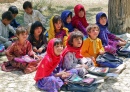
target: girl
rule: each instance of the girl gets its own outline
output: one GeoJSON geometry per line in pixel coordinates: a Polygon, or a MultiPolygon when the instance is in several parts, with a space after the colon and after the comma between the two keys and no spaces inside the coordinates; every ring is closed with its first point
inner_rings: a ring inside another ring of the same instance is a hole
{"type": "Polygon", "coordinates": [[[105,51],[109,52],[113,54],[115,54],[117,49],[118,49],[119,46],[124,46],[126,43],[126,41],[120,38],[115,36],[114,34],[110,33],[107,27],[108,27],[108,23],[106,14],[102,12],[99,12],[96,16],[96,24],[98,25],[100,29],[99,36],[98,37],[100,38],[105,49],[105,51]]]}
{"type": "Polygon", "coordinates": [[[87,65],[83,64],[82,63],[81,58],[82,60],[82,56],[80,54],[80,50],[82,46],[83,42],[83,36],[81,32],[79,31],[74,31],[76,32],[71,32],[68,38],[67,42],[67,46],[64,50],[62,56],[63,54],[63,68],[67,70],[74,69],[76,69],[78,72],[79,76],[83,77],[87,72],[87,70],[85,70],[89,67],[87,65]]]}
{"type": "Polygon", "coordinates": [[[62,42],[63,40],[63,45],[65,46],[68,34],[68,29],[63,27],[63,24],[60,16],[56,15],[52,17],[50,21],[50,29],[48,30],[49,40],[51,40],[53,38],[61,38],[62,42]]]}
{"type": "Polygon", "coordinates": [[[85,39],[83,45],[81,49],[81,53],[83,56],[84,57],[88,57],[92,59],[95,66],[97,66],[97,64],[95,60],[99,54],[103,54],[105,52],[103,47],[102,44],[101,40],[98,38],[97,39],[100,29],[99,31],[99,27],[95,24],[90,24],[87,28],[88,39],[87,37],[86,41],[85,39]]]}
{"type": "Polygon", "coordinates": [[[28,36],[28,40],[29,40],[33,47],[33,51],[36,53],[44,53],[46,50],[47,44],[47,40],[45,35],[43,34],[45,30],[44,29],[42,23],[38,21],[36,21],[36,22],[32,24],[29,37],[28,36]]]}
{"type": "Polygon", "coordinates": [[[66,10],[62,12],[61,17],[62,20],[64,24],[64,28],[65,27],[69,29],[69,33],[70,32],[74,31],[74,27],[73,27],[71,22],[72,18],[72,12],[68,10],[66,10]]]}
{"type": "Polygon", "coordinates": [[[84,7],[80,4],[76,5],[74,9],[75,15],[72,19],[72,25],[76,28],[80,30],[85,36],[86,37],[87,37],[86,28],[88,25],[87,21],[86,20],[86,15],[84,7]]]}
{"type": "Polygon", "coordinates": [[[40,89],[44,90],[48,92],[58,92],[58,91],[63,84],[63,81],[61,79],[67,78],[70,74],[69,72],[65,72],[65,70],[61,71],[61,57],[60,55],[63,49],[63,47],[61,39],[55,38],[54,38],[49,41],[47,49],[47,53],[39,65],[34,79],[35,79],[37,87],[40,89]]]}
{"type": "Polygon", "coordinates": [[[29,64],[25,62],[26,63],[20,63],[15,61],[14,58],[19,57],[26,55],[30,56],[31,57],[36,57],[34,54],[33,50],[32,49],[31,43],[27,40],[26,40],[28,36],[28,33],[24,27],[18,27],[16,30],[16,35],[18,38],[18,40],[16,42],[12,43],[12,45],[11,46],[7,48],[6,53],[6,55],[9,61],[7,62],[13,67],[19,69],[23,71],[24,71],[25,74],[26,72],[25,73],[26,70],[26,66],[29,64]]]}

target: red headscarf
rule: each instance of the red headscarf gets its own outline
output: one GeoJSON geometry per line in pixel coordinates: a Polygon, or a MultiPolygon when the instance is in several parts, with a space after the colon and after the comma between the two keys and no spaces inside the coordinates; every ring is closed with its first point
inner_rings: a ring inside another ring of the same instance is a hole
{"type": "MultiPolygon", "coordinates": [[[[82,58],[82,54],[81,56],[80,52],[82,45],[81,46],[77,48],[70,45],[69,45],[68,41],[72,38],[71,32],[67,40],[67,44],[65,50],[64,48],[62,55],[64,59],[64,56],[69,52],[75,52],[76,59],[77,58],[82,58]]],[[[83,44],[83,43],[82,42],[82,44],[83,44]]]]}
{"type": "Polygon", "coordinates": [[[59,56],[57,56],[55,55],[54,50],[54,44],[55,38],[54,38],[50,40],[48,44],[47,51],[47,53],[43,59],[40,63],[37,70],[34,80],[37,81],[40,79],[41,79],[50,75],[60,62],[61,58],[60,54],[59,56]]]}
{"type": "Polygon", "coordinates": [[[77,4],[79,5],[76,5],[74,9],[75,15],[72,19],[72,25],[77,28],[78,28],[78,24],[80,21],[85,28],[89,25],[88,24],[86,18],[86,13],[84,8],[81,4],[77,4]],[[79,13],[82,8],[84,12],[84,17],[80,18],[82,17],[79,17],[78,13],[79,13]]]}

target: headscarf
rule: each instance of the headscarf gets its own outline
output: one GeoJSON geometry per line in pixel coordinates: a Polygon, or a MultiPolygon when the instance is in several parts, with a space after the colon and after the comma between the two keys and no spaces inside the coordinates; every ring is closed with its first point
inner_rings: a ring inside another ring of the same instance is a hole
{"type": "MultiPolygon", "coordinates": [[[[55,29],[53,24],[53,20],[54,16],[52,16],[50,20],[50,27],[48,31],[49,38],[48,39],[49,41],[54,38],[55,38],[55,29]]],[[[63,30],[65,30],[67,36],[68,34],[68,29],[63,27],[63,30]]]]}
{"type": "Polygon", "coordinates": [[[61,17],[62,20],[64,24],[64,28],[65,27],[69,29],[69,33],[70,32],[74,31],[74,27],[73,27],[71,22],[69,23],[66,22],[67,17],[70,15],[72,15],[72,12],[68,10],[66,10],[62,12],[61,17]]]}
{"type": "Polygon", "coordinates": [[[83,44],[83,42],[81,46],[77,48],[78,47],[74,47],[72,46],[68,43],[71,38],[72,38],[71,33],[70,34],[67,40],[67,44],[65,49],[64,49],[62,54],[63,58],[68,52],[74,52],[77,59],[78,58],[82,58],[82,55],[80,53],[81,48],[83,44]]]}
{"type": "Polygon", "coordinates": [[[41,79],[50,75],[60,62],[61,58],[60,54],[59,56],[55,55],[54,50],[54,43],[56,38],[54,38],[50,40],[48,44],[47,51],[47,53],[43,59],[40,63],[39,65],[34,79],[36,82],[41,79]]]}
{"type": "Polygon", "coordinates": [[[110,33],[107,27],[108,27],[108,20],[106,24],[107,25],[101,25],[99,21],[102,15],[104,14],[106,17],[107,18],[106,14],[102,12],[99,12],[96,16],[96,24],[99,26],[100,30],[98,37],[101,39],[103,46],[107,46],[108,44],[108,33],[110,33]]]}
{"type": "Polygon", "coordinates": [[[77,4],[79,5],[76,5],[74,9],[75,15],[72,19],[72,25],[77,28],[78,28],[78,24],[80,21],[85,28],[89,25],[88,24],[86,18],[86,13],[84,8],[81,4],[77,4]],[[84,17],[80,18],[82,17],[78,17],[80,16],[78,15],[81,9],[83,9],[84,13],[84,17]]]}

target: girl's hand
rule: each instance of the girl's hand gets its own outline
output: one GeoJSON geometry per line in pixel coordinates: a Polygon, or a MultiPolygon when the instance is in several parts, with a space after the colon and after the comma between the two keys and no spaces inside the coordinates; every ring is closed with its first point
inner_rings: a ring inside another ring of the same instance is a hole
{"type": "Polygon", "coordinates": [[[34,53],[33,57],[34,55],[34,59],[39,59],[39,57],[34,53]]]}
{"type": "Polygon", "coordinates": [[[122,39],[122,41],[121,39],[118,43],[119,46],[125,46],[127,42],[126,41],[122,39]]]}
{"type": "Polygon", "coordinates": [[[86,69],[88,69],[88,66],[84,64],[81,66],[84,67],[86,69]]]}
{"type": "Polygon", "coordinates": [[[120,38],[119,39],[120,41],[125,42],[126,42],[124,39],[120,38]]]}
{"type": "Polygon", "coordinates": [[[35,52],[39,52],[38,51],[36,47],[33,47],[33,51],[35,52]]]}
{"type": "Polygon", "coordinates": [[[61,75],[64,74],[66,70],[65,68],[64,70],[56,74],[59,76],[63,76],[61,75]]]}
{"type": "Polygon", "coordinates": [[[61,76],[62,79],[65,79],[67,78],[72,74],[68,72],[64,72],[61,76]]]}
{"type": "Polygon", "coordinates": [[[105,51],[100,50],[99,53],[101,55],[105,53],[105,51]]]}
{"type": "Polygon", "coordinates": [[[91,57],[92,60],[95,67],[98,67],[98,63],[97,65],[96,60],[94,57],[91,57]]]}
{"type": "Polygon", "coordinates": [[[12,55],[7,51],[6,50],[5,54],[10,57],[14,56],[12,55]]]}
{"type": "Polygon", "coordinates": [[[36,51],[39,53],[41,53],[43,49],[44,48],[40,48],[36,51]]]}

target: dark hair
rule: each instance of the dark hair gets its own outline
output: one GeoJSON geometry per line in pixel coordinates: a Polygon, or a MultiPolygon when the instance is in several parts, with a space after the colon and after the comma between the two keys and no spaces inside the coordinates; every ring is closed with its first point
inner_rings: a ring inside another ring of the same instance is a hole
{"type": "MultiPolygon", "coordinates": [[[[56,15],[54,16],[52,22],[53,20],[53,25],[59,21],[61,21],[62,23],[61,30],[63,28],[63,24],[61,17],[58,15],[56,15]]],[[[55,27],[54,25],[54,29],[57,29],[55,27]]]]}
{"type": "Polygon", "coordinates": [[[84,11],[83,7],[82,9],[81,7],[80,11],[84,11]]]}
{"type": "Polygon", "coordinates": [[[13,16],[11,12],[9,11],[7,11],[3,13],[2,16],[2,20],[5,19],[9,20],[9,21],[13,19],[13,16]]]}
{"type": "Polygon", "coordinates": [[[35,22],[31,25],[30,34],[33,35],[36,28],[38,27],[42,27],[42,33],[39,35],[42,35],[44,33],[45,29],[42,24],[41,22],[37,21],[35,22]]]}
{"type": "Polygon", "coordinates": [[[71,46],[73,46],[72,42],[73,44],[73,39],[76,38],[81,37],[83,42],[83,34],[78,30],[75,31],[71,32],[69,37],[70,37],[68,41],[68,44],[71,46]]]}
{"type": "Polygon", "coordinates": [[[29,1],[25,1],[23,5],[23,9],[32,8],[32,3],[29,1]]]}
{"type": "Polygon", "coordinates": [[[27,32],[28,34],[28,32],[23,26],[19,26],[18,28],[17,26],[16,33],[17,35],[27,32]]]}
{"type": "Polygon", "coordinates": [[[72,19],[72,12],[70,12],[67,17],[68,19],[69,15],[72,19]]]}
{"type": "Polygon", "coordinates": [[[103,17],[107,17],[105,13],[104,12],[101,16],[101,19],[103,17]]]}
{"type": "Polygon", "coordinates": [[[63,45],[63,43],[61,39],[59,38],[55,38],[54,45],[55,46],[61,44],[59,45],[63,45]]]}
{"type": "Polygon", "coordinates": [[[18,10],[16,6],[10,6],[8,10],[9,11],[13,12],[11,13],[14,14],[18,14],[18,10]]]}

